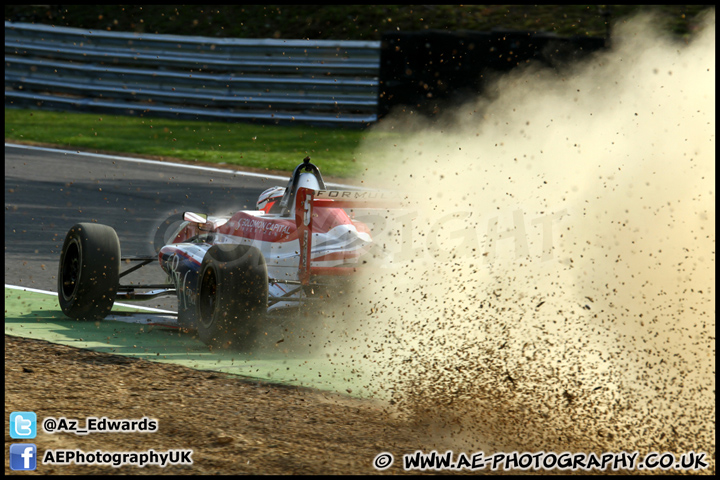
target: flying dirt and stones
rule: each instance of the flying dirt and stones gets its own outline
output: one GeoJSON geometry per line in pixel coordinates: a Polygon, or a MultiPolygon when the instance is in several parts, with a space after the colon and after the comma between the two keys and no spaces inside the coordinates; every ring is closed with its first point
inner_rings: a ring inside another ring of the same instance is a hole
{"type": "Polygon", "coordinates": [[[553,72],[530,67],[500,78],[489,95],[432,124],[414,117],[407,109],[380,123],[386,148],[378,150],[378,141],[368,142],[367,158],[378,159],[378,168],[368,170],[364,184],[405,191],[401,212],[388,212],[375,239],[387,249],[382,261],[400,268],[357,282],[356,305],[345,305],[326,315],[343,333],[324,342],[330,362],[351,363],[372,371],[374,391],[394,404],[398,412],[425,426],[429,437],[464,451],[628,452],[705,452],[714,472],[715,430],[715,273],[715,152],[715,20],[712,12],[701,30],[682,43],[655,32],[652,18],[640,18],[615,26],[612,48],[582,63],[553,72]]]}

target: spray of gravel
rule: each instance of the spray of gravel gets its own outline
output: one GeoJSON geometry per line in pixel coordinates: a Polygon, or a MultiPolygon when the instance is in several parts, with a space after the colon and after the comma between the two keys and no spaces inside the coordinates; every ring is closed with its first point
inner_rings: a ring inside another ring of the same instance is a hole
{"type": "Polygon", "coordinates": [[[378,161],[364,178],[365,184],[404,191],[398,210],[376,220],[376,241],[385,247],[384,264],[395,268],[357,283],[352,326],[343,314],[346,339],[325,342],[325,350],[338,362],[348,362],[372,372],[371,390],[426,430],[433,443],[467,451],[634,451],[707,452],[714,471],[715,429],[715,187],[715,13],[688,42],[676,42],[652,30],[653,19],[632,20],[616,27],[611,50],[559,73],[530,68],[502,77],[484,98],[433,124],[415,121],[409,110],[384,119],[360,154],[378,161]]]}

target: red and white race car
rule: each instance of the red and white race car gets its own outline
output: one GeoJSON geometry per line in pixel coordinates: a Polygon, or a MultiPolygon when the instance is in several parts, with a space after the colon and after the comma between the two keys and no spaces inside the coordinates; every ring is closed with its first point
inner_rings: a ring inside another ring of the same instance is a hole
{"type": "Polygon", "coordinates": [[[207,344],[243,347],[250,344],[269,311],[300,304],[323,297],[329,288],[343,289],[343,280],[357,271],[365,262],[373,243],[368,226],[348,216],[347,208],[383,208],[383,194],[358,190],[327,190],[319,170],[307,157],[296,167],[286,187],[274,187],[265,191],[258,201],[257,210],[237,212],[229,218],[186,212],[170,243],[161,248],[157,257],[121,257],[120,243],[115,230],[109,226],[91,223],[76,224],[68,231],[61,253],[58,278],[58,299],[63,312],[69,317],[80,320],[100,320],[109,314],[116,299],[143,300],[165,295],[178,295],[178,322],[181,327],[197,330],[199,338],[207,344]],[[168,276],[168,283],[156,285],[120,285],[120,278],[157,260],[168,276]],[[121,264],[136,263],[121,273],[121,264]]]}

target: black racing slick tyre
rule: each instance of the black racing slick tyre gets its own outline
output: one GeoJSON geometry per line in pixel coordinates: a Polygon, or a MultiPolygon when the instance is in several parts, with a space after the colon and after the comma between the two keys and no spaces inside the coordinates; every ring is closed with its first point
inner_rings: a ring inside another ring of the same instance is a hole
{"type": "Polygon", "coordinates": [[[233,244],[219,244],[210,248],[204,257],[200,270],[197,303],[197,330],[199,339],[207,345],[237,350],[251,348],[267,311],[268,285],[267,267],[264,258],[258,249],[250,246],[233,244]]]}
{"type": "Polygon", "coordinates": [[[121,257],[120,242],[114,229],[105,225],[86,223],[75,224],[68,232],[62,248],[58,273],[58,293],[59,303],[64,314],[73,319],[90,321],[104,319],[110,312],[115,300],[118,288],[121,257]]]}

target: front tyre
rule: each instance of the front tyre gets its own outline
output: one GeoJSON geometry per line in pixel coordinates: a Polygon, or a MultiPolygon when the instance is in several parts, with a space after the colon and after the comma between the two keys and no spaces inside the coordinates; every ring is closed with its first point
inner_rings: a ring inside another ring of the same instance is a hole
{"type": "Polygon", "coordinates": [[[267,268],[264,258],[258,249],[250,246],[233,244],[219,244],[210,248],[204,257],[200,270],[197,303],[197,328],[199,339],[208,345],[226,347],[237,349],[248,348],[253,344],[259,328],[267,310],[268,286],[267,268]]]}
{"type": "Polygon", "coordinates": [[[75,224],[68,232],[62,248],[58,274],[58,297],[60,306],[64,314],[73,319],[90,321],[103,319],[111,311],[118,290],[120,266],[120,242],[114,229],[105,225],[86,223],[75,224]]]}

